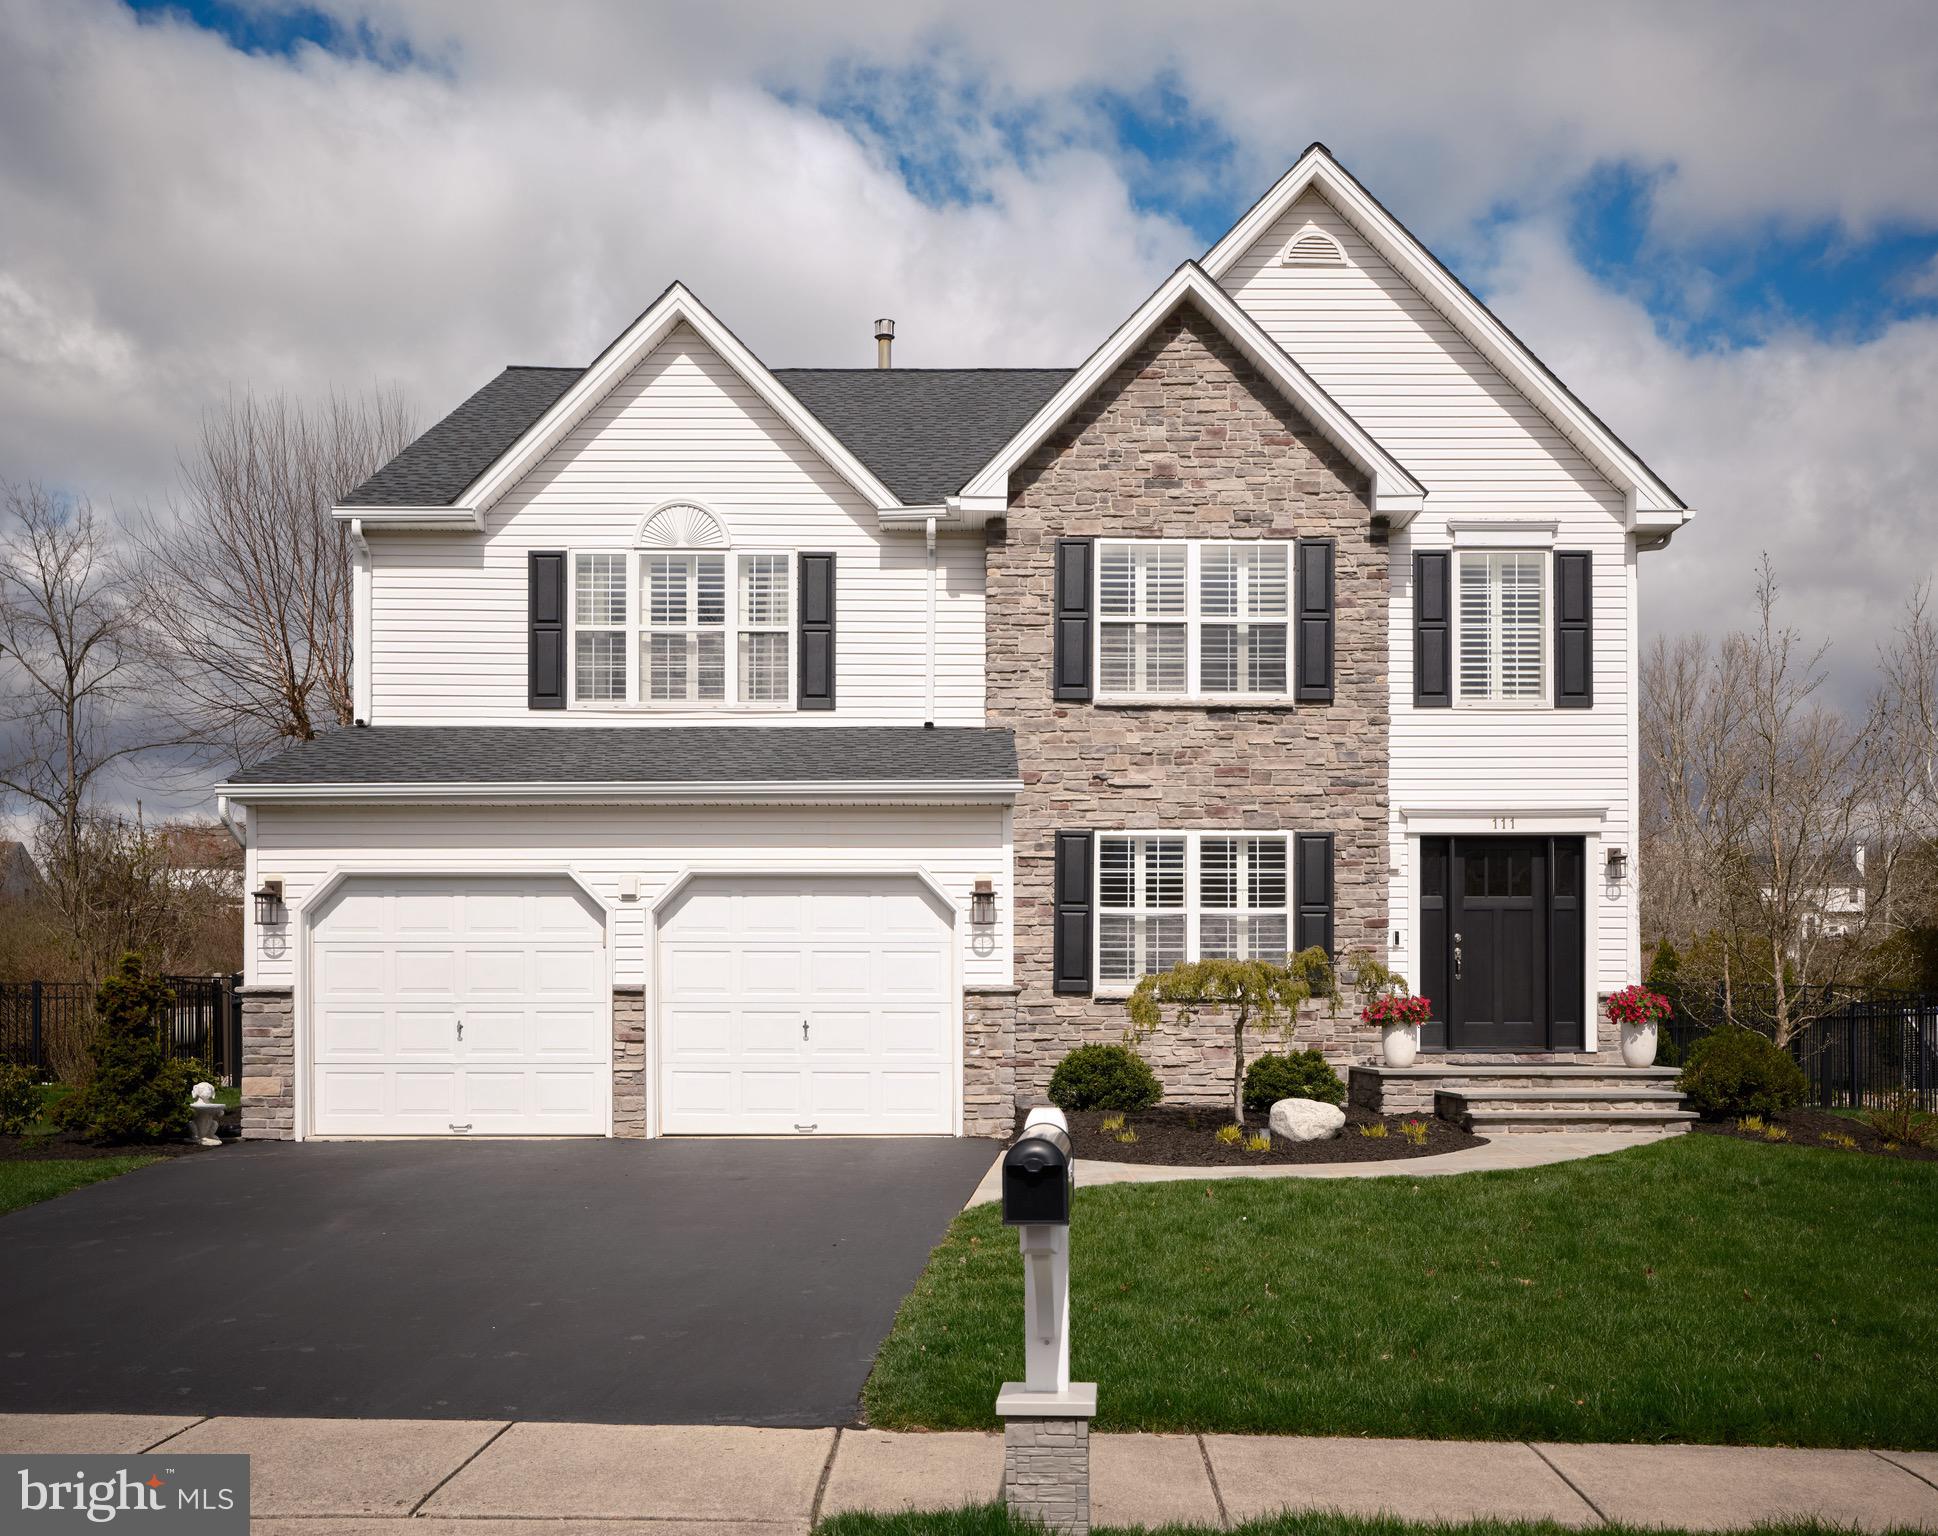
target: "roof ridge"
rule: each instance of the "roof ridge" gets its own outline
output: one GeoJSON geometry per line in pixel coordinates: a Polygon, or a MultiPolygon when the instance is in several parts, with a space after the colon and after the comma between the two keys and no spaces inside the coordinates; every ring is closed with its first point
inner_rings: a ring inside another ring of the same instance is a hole
{"type": "Polygon", "coordinates": [[[794,365],[769,369],[773,373],[802,372],[870,374],[970,373],[1074,372],[1077,365],[967,365],[957,367],[895,367],[884,369],[874,366],[794,365]]]}

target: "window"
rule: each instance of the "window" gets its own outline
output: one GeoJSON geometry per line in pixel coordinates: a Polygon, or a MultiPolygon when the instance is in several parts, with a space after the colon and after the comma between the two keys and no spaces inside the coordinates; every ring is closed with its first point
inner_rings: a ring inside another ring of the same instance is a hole
{"type": "Polygon", "coordinates": [[[1106,987],[1130,987],[1144,974],[1158,972],[1186,959],[1215,958],[1283,959],[1289,951],[1289,837],[1282,835],[1173,834],[1101,834],[1097,845],[1098,983],[1106,987]]]}
{"type": "Polygon", "coordinates": [[[1290,542],[1155,541],[1100,544],[1098,557],[1099,695],[1106,698],[1221,696],[1287,698],[1293,546],[1290,542]]]}
{"type": "Polygon", "coordinates": [[[783,553],[655,552],[576,552],[572,560],[573,704],[652,708],[787,707],[793,703],[793,558],[783,553]]]}
{"type": "Polygon", "coordinates": [[[1544,701],[1546,686],[1545,643],[1545,555],[1530,551],[1481,551],[1457,553],[1456,610],[1457,699],[1464,703],[1538,704],[1544,701]]]}

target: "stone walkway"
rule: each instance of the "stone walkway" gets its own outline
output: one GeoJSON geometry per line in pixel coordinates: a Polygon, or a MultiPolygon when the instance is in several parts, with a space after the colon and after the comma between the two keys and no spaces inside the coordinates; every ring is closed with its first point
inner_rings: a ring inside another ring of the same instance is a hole
{"type": "MultiPolygon", "coordinates": [[[[253,1531],[262,1536],[558,1536],[561,1521],[596,1522],[601,1536],[804,1536],[816,1519],[851,1509],[948,1508],[1000,1497],[1001,1437],[976,1433],[896,1434],[865,1430],[579,1425],[536,1422],[0,1415],[0,1453],[242,1452],[251,1455],[253,1531]]],[[[1938,1454],[1684,1446],[1570,1445],[1177,1435],[1093,1436],[1093,1520],[1100,1525],[1194,1524],[1216,1529],[1284,1508],[1392,1513],[1411,1520],[1548,1519],[1583,1528],[1614,1522],[1732,1531],[1765,1520],[1811,1516],[1862,1530],[1938,1529],[1938,1454]]]]}
{"type": "MultiPolygon", "coordinates": [[[[1076,1182],[1080,1186],[1240,1178],[1351,1178],[1414,1177],[1542,1166],[1619,1151],[1665,1139],[1657,1132],[1584,1131],[1500,1135],[1480,1146],[1418,1159],[1311,1165],[1266,1165],[1174,1166],[1077,1160],[1076,1182]]],[[[1000,1153],[964,1208],[1000,1199],[1000,1153]]]]}

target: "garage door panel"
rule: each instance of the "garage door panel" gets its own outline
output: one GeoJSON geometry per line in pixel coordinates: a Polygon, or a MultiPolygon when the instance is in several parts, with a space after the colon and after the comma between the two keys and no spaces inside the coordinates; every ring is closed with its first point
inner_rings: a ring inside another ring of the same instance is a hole
{"type": "Polygon", "coordinates": [[[313,1131],[322,1135],[599,1134],[606,1129],[609,1094],[610,1010],[602,918],[567,881],[554,878],[458,879],[372,876],[347,881],[318,916],[312,936],[313,1131]]]}
{"type": "Polygon", "coordinates": [[[800,881],[777,876],[709,876],[695,880],[660,920],[659,963],[660,1100],[668,1133],[946,1133],[953,1129],[955,997],[951,920],[906,876],[827,877],[800,881]]]}
{"type": "Polygon", "coordinates": [[[879,1014],[880,1027],[877,1048],[886,1057],[916,1057],[934,1059],[947,1056],[948,1031],[953,1021],[946,1012],[932,1009],[882,1009],[879,1014]]]}

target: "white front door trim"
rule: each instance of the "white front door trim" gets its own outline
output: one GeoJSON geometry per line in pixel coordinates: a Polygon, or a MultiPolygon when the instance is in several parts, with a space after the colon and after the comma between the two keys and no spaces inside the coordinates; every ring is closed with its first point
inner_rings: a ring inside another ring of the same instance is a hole
{"type": "Polygon", "coordinates": [[[1422,864],[1419,841],[1425,836],[1581,836],[1584,840],[1584,884],[1586,903],[1584,930],[1584,1050],[1592,1054],[1598,1049],[1599,969],[1599,935],[1602,923],[1623,918],[1619,893],[1611,899],[1601,874],[1603,837],[1606,812],[1598,808],[1492,807],[1410,810],[1397,807],[1395,813],[1403,829],[1407,909],[1402,971],[1409,985],[1417,988],[1421,963],[1422,864]]]}
{"type": "MultiPolygon", "coordinates": [[[[455,858],[431,866],[363,865],[331,865],[295,912],[298,948],[293,1016],[293,1139],[309,1139],[314,1118],[313,1023],[311,1013],[315,984],[313,933],[315,917],[338,887],[351,878],[401,879],[476,878],[562,878],[570,881],[603,914],[606,1000],[609,1024],[604,1033],[608,1084],[613,1079],[612,1038],[610,1019],[614,949],[614,904],[603,897],[576,865],[547,863],[523,865],[501,859],[455,858]]],[[[606,1093],[603,1135],[612,1135],[611,1092],[606,1093]]]]}
{"type": "Polygon", "coordinates": [[[694,880],[712,876],[760,876],[783,880],[902,877],[916,879],[950,914],[950,992],[951,1134],[963,1135],[964,1097],[963,942],[965,916],[956,900],[926,866],[918,862],[895,862],[813,869],[789,868],[770,858],[743,856],[681,866],[643,912],[646,955],[645,1022],[646,1135],[662,1136],[664,1115],[661,1087],[662,1050],[660,1001],[662,988],[660,931],[663,915],[694,880]]]}

